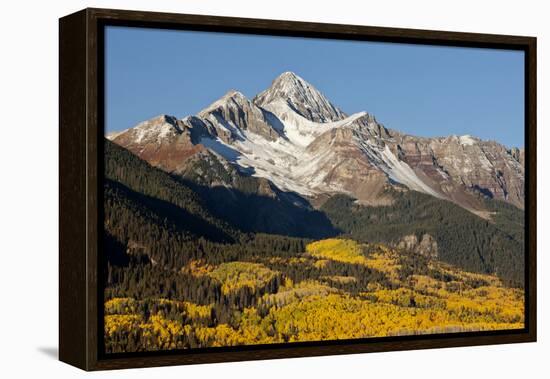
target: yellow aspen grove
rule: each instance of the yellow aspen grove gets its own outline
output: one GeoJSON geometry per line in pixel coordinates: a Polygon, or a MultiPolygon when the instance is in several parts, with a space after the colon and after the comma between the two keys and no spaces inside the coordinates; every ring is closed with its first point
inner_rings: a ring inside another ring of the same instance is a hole
{"type": "Polygon", "coordinates": [[[329,239],[309,243],[300,256],[288,258],[281,257],[265,259],[258,257],[256,262],[235,261],[214,265],[196,261],[187,267],[193,278],[209,278],[232,303],[199,304],[191,301],[166,298],[139,299],[130,297],[113,297],[105,301],[105,337],[107,345],[112,351],[145,350],[162,350],[182,348],[227,346],[327,340],[491,330],[517,329],[524,327],[523,294],[522,289],[507,287],[495,276],[467,272],[435,260],[425,260],[378,244],[361,244],[352,240],[340,239],[329,239]],[[417,259],[414,268],[405,270],[411,258],[417,259]],[[255,296],[254,301],[243,300],[245,305],[240,307],[242,297],[255,296]],[[229,309],[230,317],[223,317],[229,309]]]}

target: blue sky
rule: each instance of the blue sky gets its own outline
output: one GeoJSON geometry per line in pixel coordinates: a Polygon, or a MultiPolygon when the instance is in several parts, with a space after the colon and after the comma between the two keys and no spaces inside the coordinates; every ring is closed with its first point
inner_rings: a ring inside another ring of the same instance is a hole
{"type": "Polygon", "coordinates": [[[233,88],[250,98],[268,87],[275,78],[284,71],[293,71],[324,93],[330,101],[347,113],[368,111],[387,127],[420,136],[438,136],[470,134],[485,139],[495,140],[510,147],[524,145],[524,101],[523,52],[515,51],[330,40],[146,29],[122,27],[108,27],[106,31],[106,94],[106,132],[125,129],[159,114],[168,114],[181,117],[196,113],[233,88]]]}

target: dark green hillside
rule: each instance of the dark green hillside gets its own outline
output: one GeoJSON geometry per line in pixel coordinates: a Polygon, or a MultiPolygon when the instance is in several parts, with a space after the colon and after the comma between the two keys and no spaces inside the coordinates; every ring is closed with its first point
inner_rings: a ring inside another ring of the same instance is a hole
{"type": "Polygon", "coordinates": [[[162,266],[175,267],[184,265],[189,259],[197,259],[202,258],[202,249],[198,249],[203,240],[222,242],[231,240],[227,234],[201,218],[188,213],[185,209],[177,207],[170,203],[143,195],[131,190],[117,182],[106,180],[104,184],[105,222],[105,230],[119,242],[123,244],[124,250],[137,255],[145,255],[162,266]]]}
{"type": "Polygon", "coordinates": [[[419,236],[425,233],[432,235],[437,241],[439,252],[439,259],[467,270],[483,273],[494,273],[510,285],[523,286],[524,270],[523,211],[503,203],[493,201],[489,203],[496,214],[493,222],[484,220],[452,203],[413,191],[396,194],[396,202],[390,206],[371,207],[356,204],[353,199],[344,195],[337,195],[328,200],[321,208],[336,226],[353,238],[362,241],[395,243],[403,236],[413,234],[419,236]]]}
{"type": "Polygon", "coordinates": [[[199,196],[191,189],[174,179],[166,173],[153,167],[125,149],[105,139],[104,151],[105,161],[105,178],[122,185],[135,192],[143,195],[151,201],[153,198],[166,203],[162,208],[166,210],[168,204],[184,210],[188,214],[202,220],[223,231],[233,237],[238,237],[239,233],[226,223],[212,216],[205,207],[199,196]]]}
{"type": "Polygon", "coordinates": [[[496,200],[485,200],[486,207],[489,211],[494,212],[492,218],[498,228],[509,234],[513,238],[519,241],[523,241],[525,229],[525,212],[510,204],[496,200]]]}
{"type": "Polygon", "coordinates": [[[105,230],[110,239],[106,245],[110,248],[107,258],[114,263],[126,264],[131,256],[143,257],[165,269],[179,269],[191,260],[203,260],[208,263],[217,264],[223,262],[274,256],[291,257],[304,251],[306,240],[291,237],[263,234],[251,234],[239,233],[238,238],[232,242],[218,240],[226,237],[224,231],[214,227],[198,217],[190,215],[184,210],[169,203],[150,198],[129,189],[118,183],[107,180],[104,186],[105,230]]]}

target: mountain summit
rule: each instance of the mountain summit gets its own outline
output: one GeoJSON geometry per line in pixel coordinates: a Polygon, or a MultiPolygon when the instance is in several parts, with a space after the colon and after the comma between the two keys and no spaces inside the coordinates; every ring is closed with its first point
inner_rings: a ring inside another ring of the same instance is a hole
{"type": "MultiPolygon", "coordinates": [[[[392,189],[400,192],[410,190],[421,192],[440,199],[451,201],[483,217],[489,217],[483,198],[491,198],[507,202],[520,208],[524,208],[524,159],[520,150],[511,150],[493,141],[484,141],[471,136],[451,136],[439,138],[425,138],[408,135],[386,128],[377,122],[373,115],[363,112],[347,115],[334,105],[316,88],[292,72],[285,72],[275,79],[270,87],[251,100],[238,91],[232,90],[194,116],[188,116],[181,120],[164,115],[142,123],[133,128],[107,136],[114,142],[126,148],[151,164],[171,173],[190,175],[189,162],[205,162],[206,157],[220,167],[234,167],[233,172],[263,179],[266,188],[272,186],[278,190],[293,193],[319,202],[335,194],[345,194],[353,197],[360,203],[372,205],[387,205],[393,203],[392,189]]],[[[224,186],[236,182],[235,178],[226,178],[224,186]]],[[[203,176],[211,172],[197,164],[203,176]]]]}
{"type": "Polygon", "coordinates": [[[243,132],[248,130],[269,140],[274,140],[279,137],[278,132],[269,121],[267,112],[256,105],[240,92],[235,90],[230,90],[221,98],[199,112],[198,116],[211,128],[216,130],[215,135],[226,142],[246,139],[243,132]]]}
{"type": "Polygon", "coordinates": [[[273,81],[271,87],[256,96],[253,101],[257,105],[264,108],[277,107],[280,102],[284,102],[296,112],[308,120],[322,123],[343,120],[346,116],[340,109],[335,106],[319,91],[312,85],[294,73],[292,72],[285,72],[273,81]]]}

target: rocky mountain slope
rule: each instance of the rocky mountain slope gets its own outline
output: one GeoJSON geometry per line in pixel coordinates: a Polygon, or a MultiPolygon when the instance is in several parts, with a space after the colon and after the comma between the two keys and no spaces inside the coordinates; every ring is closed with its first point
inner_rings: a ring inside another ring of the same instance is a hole
{"type": "MultiPolygon", "coordinates": [[[[133,128],[107,136],[115,143],[126,148],[151,164],[173,174],[185,177],[206,175],[195,162],[206,159],[234,169],[232,174],[265,179],[282,193],[293,193],[316,204],[335,194],[346,194],[366,205],[388,205],[394,202],[393,190],[404,191],[413,190],[456,203],[462,207],[484,217],[490,216],[483,200],[489,198],[505,201],[521,209],[524,207],[524,150],[511,149],[492,141],[484,141],[471,136],[452,136],[437,138],[416,137],[386,128],[371,114],[364,112],[348,115],[333,104],[318,90],[294,73],[286,72],[274,80],[272,86],[250,100],[238,91],[232,90],[194,116],[188,116],[182,119],[163,115],[141,123],[133,128]]],[[[223,180],[210,180],[209,186],[233,187],[235,180],[227,177],[223,180]]]]}

